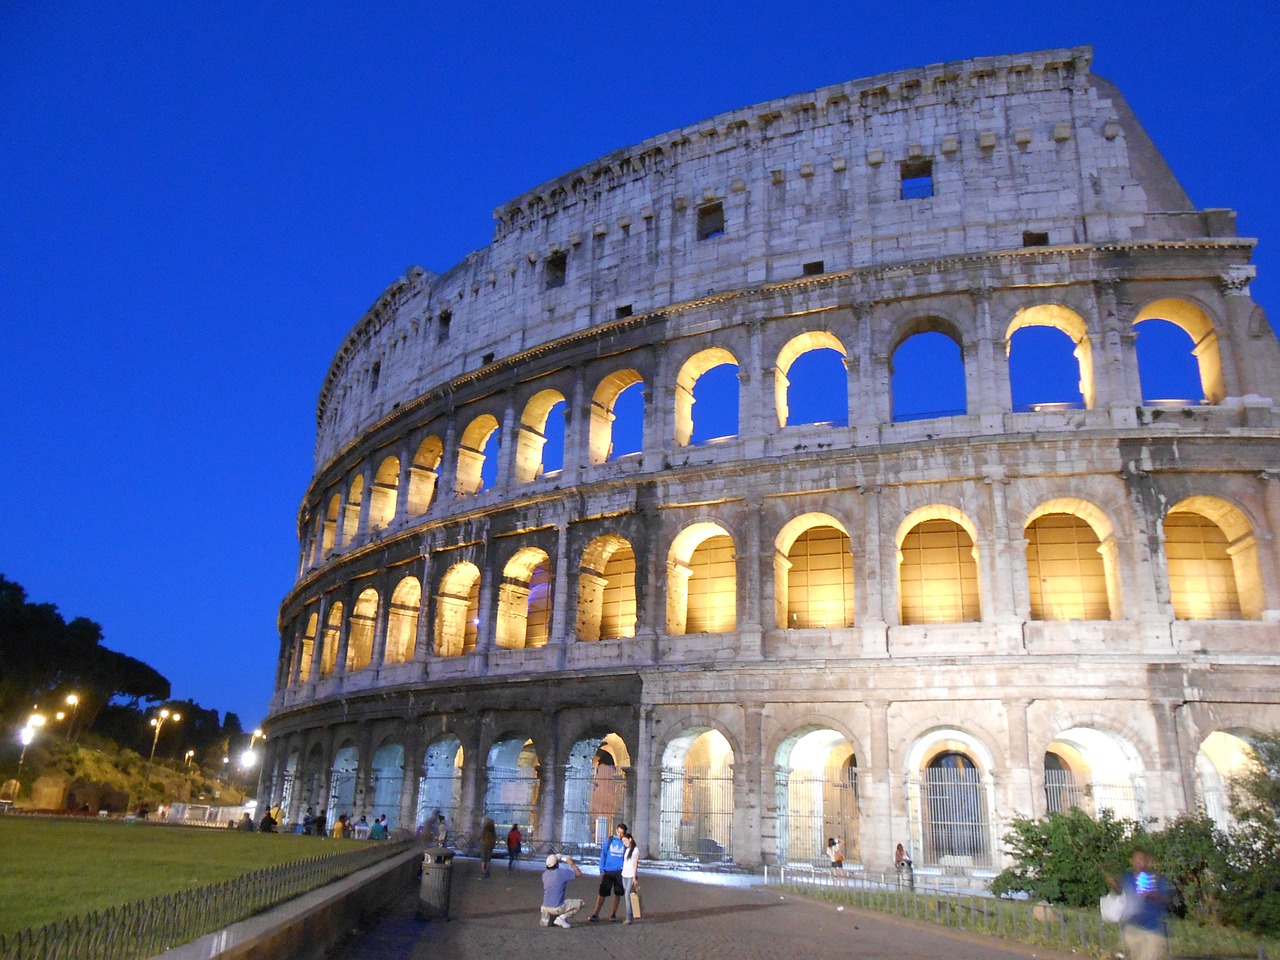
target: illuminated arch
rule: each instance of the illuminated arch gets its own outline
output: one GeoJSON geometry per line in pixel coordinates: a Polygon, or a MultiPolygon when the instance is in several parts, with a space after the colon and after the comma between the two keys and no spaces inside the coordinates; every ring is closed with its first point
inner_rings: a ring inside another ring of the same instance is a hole
{"type": "Polygon", "coordinates": [[[781,862],[807,862],[813,865],[830,865],[825,851],[827,838],[841,838],[845,858],[851,862],[860,862],[860,816],[857,792],[857,761],[853,745],[841,732],[813,725],[795,732],[782,741],[775,754],[775,796],[778,814],[777,855],[781,862]]]}
{"type": "Polygon", "coordinates": [[[1083,317],[1072,309],[1059,304],[1043,304],[1019,309],[1006,330],[1006,349],[1011,365],[1014,359],[1014,334],[1025,328],[1037,326],[1054,328],[1066,335],[1074,345],[1073,354],[1077,362],[1079,374],[1078,387],[1086,409],[1094,409],[1096,399],[1096,387],[1093,367],[1092,346],[1088,336],[1088,326],[1083,317]]]}
{"type": "Polygon", "coordinates": [[[498,615],[495,642],[498,647],[515,649],[546,646],[549,638],[551,599],[551,564],[548,554],[540,548],[526,547],[516,552],[508,561],[503,570],[504,579],[499,589],[498,615]]]}
{"type": "MultiPolygon", "coordinates": [[[[791,386],[789,375],[792,366],[798,358],[807,353],[820,350],[833,350],[843,358],[847,358],[847,353],[841,341],[828,331],[808,331],[793,338],[785,344],[778,354],[774,371],[775,405],[779,427],[788,426],[791,406],[789,390],[791,386]]],[[[848,393],[846,389],[838,399],[837,407],[843,407],[845,423],[848,417],[848,393]]],[[[841,417],[832,417],[833,421],[841,417]]]]}
{"type": "MultiPolygon", "coordinates": [[[[544,472],[543,453],[549,431],[549,417],[556,404],[565,405],[565,397],[558,391],[549,389],[541,391],[529,400],[521,417],[521,424],[516,443],[515,468],[517,482],[526,483],[537,479],[544,472]]],[[[559,425],[559,433],[564,434],[563,416],[559,425]]]]}
{"type": "Polygon", "coordinates": [[[318,616],[316,612],[311,612],[307,617],[305,630],[299,642],[300,650],[300,661],[298,673],[298,682],[302,683],[312,679],[313,663],[313,658],[315,651],[315,642],[318,626],[318,616]]]}
{"type": "Polygon", "coordinates": [[[1204,399],[1213,404],[1222,403],[1226,395],[1218,335],[1212,318],[1201,306],[1190,301],[1177,298],[1163,298],[1151,302],[1138,311],[1133,322],[1134,327],[1146,320],[1159,319],[1172,323],[1187,333],[1193,344],[1191,352],[1197,362],[1204,399]]]}
{"type": "Polygon", "coordinates": [[[377,619],[379,596],[375,589],[370,588],[361,592],[352,608],[348,630],[348,645],[346,667],[347,672],[360,670],[369,666],[371,661],[374,633],[377,619]]]}
{"type": "Polygon", "coordinates": [[[964,340],[958,326],[946,318],[931,315],[914,318],[899,326],[890,342],[889,363],[893,422],[959,415],[967,413],[967,388],[964,365],[964,340]],[[903,357],[902,350],[912,339],[924,346],[929,356],[924,358],[903,357]],[[905,384],[914,378],[919,381],[916,389],[944,391],[934,395],[910,396],[905,384]],[[941,353],[933,340],[938,335],[951,344],[941,353]],[[960,393],[958,401],[944,394],[948,385],[960,393]],[[960,403],[959,408],[946,405],[960,403]]]}
{"type": "Polygon", "coordinates": [[[414,654],[421,602],[421,583],[416,577],[408,576],[400,580],[393,592],[388,613],[387,630],[384,659],[386,663],[398,663],[408,661],[414,654]]]}
{"type": "Polygon", "coordinates": [[[540,760],[533,740],[522,735],[506,734],[494,743],[489,750],[486,764],[487,780],[482,816],[492,818],[496,824],[518,824],[526,828],[523,832],[528,836],[535,835],[538,824],[537,810],[540,791],[540,760]]]}
{"type": "Polygon", "coordinates": [[[570,749],[564,771],[563,809],[561,843],[598,844],[603,840],[598,831],[603,823],[605,835],[612,833],[615,825],[623,821],[627,807],[627,769],[632,764],[624,740],[616,733],[612,732],[602,737],[589,737],[576,741],[570,749]]]}
{"type": "Polygon", "coordinates": [[[637,612],[635,584],[636,558],[630,542],[616,534],[608,534],[592,539],[584,551],[579,574],[577,616],[575,634],[579,640],[595,640],[634,637],[636,628],[637,612]]]}
{"type": "Polygon", "coordinates": [[[439,469],[443,454],[443,446],[438,436],[432,435],[425,438],[419,445],[414,455],[409,475],[407,509],[408,514],[412,516],[420,516],[428,510],[435,495],[439,469]]]}
{"type": "Polygon", "coordinates": [[[391,456],[384,459],[379,465],[370,490],[369,523],[370,530],[383,529],[387,528],[395,517],[398,497],[400,462],[397,457],[391,456]]]}
{"type": "Polygon", "coordinates": [[[403,785],[405,752],[401,744],[393,742],[383,743],[375,752],[370,763],[369,803],[365,806],[371,823],[384,815],[387,819],[388,829],[395,829],[399,824],[400,797],[403,785]]]}
{"type": "Polygon", "coordinates": [[[737,367],[738,361],[730,351],[721,347],[711,347],[698,352],[684,362],[675,380],[674,438],[676,446],[686,446],[691,442],[694,429],[694,388],[698,380],[709,370],[727,364],[737,367]]]}
{"type": "Polygon", "coordinates": [[[991,774],[996,765],[994,755],[982,740],[961,729],[941,727],[929,731],[913,744],[907,755],[908,783],[908,808],[911,812],[911,834],[916,862],[928,865],[957,865],[990,866],[993,860],[991,821],[992,797],[991,774]]]}
{"type": "Polygon", "coordinates": [[[1177,619],[1261,619],[1263,606],[1263,591],[1258,561],[1256,537],[1253,526],[1241,510],[1220,498],[1200,495],[1187,498],[1171,507],[1164,520],[1165,555],[1169,574],[1170,599],[1177,619]]]}
{"type": "Polygon", "coordinates": [[[474,651],[478,632],[480,569],[468,560],[453,564],[441,579],[436,599],[435,651],[438,656],[458,656],[474,651]]]}
{"type": "Polygon", "coordinates": [[[455,484],[455,494],[460,497],[478,494],[483,488],[482,472],[486,457],[485,450],[490,439],[499,428],[497,419],[489,414],[483,414],[472,420],[463,433],[457,456],[457,472],[455,484]]]}
{"type": "Polygon", "coordinates": [[[734,751],[726,737],[717,729],[706,726],[693,726],[683,731],[667,743],[662,756],[659,820],[659,855],[662,859],[705,862],[731,861],[733,854],[733,822],[734,800],[733,777],[734,751]]]}
{"type": "Polygon", "coordinates": [[[696,633],[720,633],[732,631],[736,625],[736,575],[734,545],[731,535],[719,523],[704,521],[689,525],[677,535],[668,553],[667,568],[667,633],[674,635],[696,633]]]}
{"type": "Polygon", "coordinates": [[[423,774],[419,781],[416,823],[421,829],[437,811],[445,820],[447,826],[458,823],[462,785],[462,769],[464,761],[464,751],[458,737],[450,734],[444,736],[428,745],[423,756],[423,774]]]}
{"type": "Polygon", "coordinates": [[[320,670],[321,676],[327,676],[333,673],[336,666],[338,649],[344,612],[344,604],[340,601],[336,601],[330,606],[327,618],[322,647],[322,654],[320,670]]]}
{"type": "Polygon", "coordinates": [[[1198,798],[1205,812],[1220,830],[1228,831],[1236,824],[1232,809],[1232,781],[1252,773],[1258,760],[1257,752],[1250,741],[1257,731],[1234,728],[1225,730],[1215,730],[1206,737],[1198,749],[1195,762],[1198,798]]]}
{"type": "Polygon", "coordinates": [[[340,511],[341,501],[340,495],[335,492],[331,496],[328,502],[323,523],[322,534],[322,554],[327,557],[333,550],[337,544],[337,524],[340,511]]]}
{"type": "Polygon", "coordinates": [[[593,394],[590,412],[589,447],[589,458],[591,463],[606,463],[613,455],[613,436],[615,417],[615,409],[619,396],[626,390],[637,384],[643,386],[644,381],[638,372],[632,369],[624,369],[610,374],[601,381],[593,394]]]}
{"type": "Polygon", "coordinates": [[[1120,600],[1118,552],[1112,524],[1104,512],[1091,502],[1074,498],[1057,498],[1040,504],[1029,514],[1024,530],[1032,620],[1104,620],[1118,618],[1120,609],[1120,600]]]}
{"type": "Polygon", "coordinates": [[[341,545],[347,546],[353,543],[358,533],[361,508],[363,503],[365,483],[363,475],[359,474],[352,478],[342,516],[342,526],[341,545]]]}
{"type": "Polygon", "coordinates": [[[980,589],[976,530],[967,516],[952,506],[936,504],[916,509],[900,525],[897,532],[899,597],[901,621],[904,625],[952,622],[975,622],[981,620],[980,589]]]}
{"type": "Polygon", "coordinates": [[[808,513],[790,520],[782,529],[775,540],[774,566],[775,622],[778,627],[795,629],[844,627],[852,625],[855,613],[851,545],[848,531],[841,522],[826,514],[808,513]]]}

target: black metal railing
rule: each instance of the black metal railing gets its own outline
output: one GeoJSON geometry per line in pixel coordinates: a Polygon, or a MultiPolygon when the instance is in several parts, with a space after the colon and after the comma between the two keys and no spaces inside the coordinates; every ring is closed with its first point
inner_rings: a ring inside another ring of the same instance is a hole
{"type": "Polygon", "coordinates": [[[227,881],[130,903],[9,934],[0,934],[0,960],[140,960],[191,941],[413,848],[417,841],[363,843],[360,850],[328,853],[304,860],[262,869],[227,881]]]}

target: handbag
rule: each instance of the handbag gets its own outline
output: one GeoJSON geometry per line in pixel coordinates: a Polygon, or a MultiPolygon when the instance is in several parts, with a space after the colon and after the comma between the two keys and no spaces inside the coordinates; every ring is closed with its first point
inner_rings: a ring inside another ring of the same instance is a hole
{"type": "Polygon", "coordinates": [[[633,889],[630,896],[631,911],[634,919],[642,919],[641,898],[639,891],[633,889]]]}
{"type": "Polygon", "coordinates": [[[1122,923],[1134,916],[1135,908],[1134,899],[1129,893],[1110,893],[1100,898],[1099,907],[1103,921],[1109,923],[1122,923]]]}

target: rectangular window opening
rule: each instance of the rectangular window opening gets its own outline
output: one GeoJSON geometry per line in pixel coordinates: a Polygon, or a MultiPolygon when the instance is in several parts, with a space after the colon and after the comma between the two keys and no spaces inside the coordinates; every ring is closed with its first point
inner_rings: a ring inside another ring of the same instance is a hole
{"type": "Polygon", "coordinates": [[[1049,245],[1049,236],[1047,232],[1031,231],[1024,231],[1022,235],[1023,247],[1044,246],[1049,245]]]}
{"type": "Polygon", "coordinates": [[[702,205],[697,210],[697,237],[699,241],[709,239],[723,235],[725,231],[725,224],[723,204],[719,202],[702,205]]]}
{"type": "Polygon", "coordinates": [[[615,309],[615,319],[622,319],[633,315],[633,308],[631,304],[626,304],[615,309]]]}
{"type": "Polygon", "coordinates": [[[437,323],[437,337],[438,341],[443,341],[449,337],[452,316],[450,310],[443,310],[439,315],[437,323]]]}
{"type": "Polygon", "coordinates": [[[824,261],[820,260],[806,263],[802,266],[803,275],[808,276],[819,275],[824,273],[825,267],[824,261]]]}
{"type": "Polygon", "coordinates": [[[905,160],[900,167],[901,178],[900,199],[922,199],[934,196],[933,172],[932,168],[933,162],[931,158],[905,160]]]}
{"type": "Polygon", "coordinates": [[[483,355],[482,358],[482,366],[486,366],[494,362],[495,354],[491,352],[483,355]]]}
{"type": "Polygon", "coordinates": [[[545,289],[549,290],[555,288],[564,286],[567,272],[567,251],[559,251],[547,258],[544,263],[545,289]]]}

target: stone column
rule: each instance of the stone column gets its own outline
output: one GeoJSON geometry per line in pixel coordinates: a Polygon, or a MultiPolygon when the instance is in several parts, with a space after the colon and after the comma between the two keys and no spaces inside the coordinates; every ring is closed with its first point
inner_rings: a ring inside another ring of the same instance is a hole
{"type": "Polygon", "coordinates": [[[434,652],[431,611],[432,605],[431,577],[433,572],[432,557],[430,547],[424,545],[424,553],[420,561],[421,566],[420,581],[422,588],[421,592],[414,650],[411,658],[413,662],[425,665],[434,652]]]}
{"type": "Polygon", "coordinates": [[[554,584],[549,643],[556,648],[554,668],[559,669],[563,667],[566,648],[573,640],[568,625],[571,621],[569,614],[572,575],[569,560],[568,519],[562,519],[557,525],[557,538],[556,555],[553,562],[554,574],[554,584]]]}
{"type": "Polygon", "coordinates": [[[874,445],[880,442],[880,424],[892,422],[891,392],[888,355],[877,355],[872,352],[875,335],[873,304],[869,301],[860,301],[854,305],[854,313],[859,334],[856,343],[855,374],[849,382],[850,426],[859,445],[874,445]]]}
{"type": "Polygon", "coordinates": [[[994,331],[991,313],[992,288],[982,281],[969,291],[975,309],[977,334],[974,360],[965,364],[966,389],[970,399],[966,412],[980,415],[983,432],[999,432],[1003,426],[1003,415],[1012,410],[1012,402],[1006,339],[994,331]]]}
{"type": "Polygon", "coordinates": [[[1249,343],[1249,324],[1256,306],[1251,297],[1250,283],[1256,276],[1256,267],[1242,264],[1229,266],[1219,278],[1224,296],[1223,301],[1226,310],[1225,325],[1226,341],[1229,346],[1234,377],[1227,380],[1227,362],[1222,363],[1227,395],[1242,396],[1259,393],[1258,378],[1254,367],[1255,359],[1249,343]]]}
{"type": "Polygon", "coordinates": [[[350,623],[354,598],[354,583],[348,583],[343,591],[342,621],[339,626],[339,636],[333,673],[333,677],[343,677],[347,672],[347,663],[349,639],[350,623]]]}
{"type": "Polygon", "coordinates": [[[1266,530],[1254,530],[1262,591],[1262,620],[1270,622],[1280,622],[1280,557],[1277,550],[1277,533],[1280,529],[1280,471],[1265,471],[1259,475],[1263,488],[1264,509],[1267,522],[1266,530]]]}
{"type": "Polygon", "coordinates": [[[734,758],[735,782],[734,839],[733,843],[735,860],[746,865],[754,866],[762,863],[761,799],[763,795],[763,705],[757,702],[743,703],[743,721],[742,756],[734,758]]]}
{"type": "Polygon", "coordinates": [[[519,432],[524,429],[518,423],[512,402],[508,399],[504,407],[499,436],[498,467],[494,487],[498,490],[510,490],[518,485],[516,470],[520,441],[519,432]]]}
{"type": "Polygon", "coordinates": [[[487,786],[487,758],[481,750],[484,722],[480,714],[469,717],[470,729],[458,733],[463,743],[464,759],[460,797],[458,821],[452,828],[460,832],[476,833],[484,815],[483,805],[487,786]],[[462,818],[470,816],[470,822],[464,823],[462,818]]]}
{"type": "Polygon", "coordinates": [[[640,849],[639,855],[645,857],[658,849],[657,838],[652,835],[652,817],[653,799],[652,772],[654,768],[652,728],[653,722],[653,705],[641,704],[639,710],[638,739],[632,765],[632,776],[634,812],[633,817],[633,834],[640,849]]]}
{"type": "Polygon", "coordinates": [[[751,459],[763,456],[768,436],[776,432],[776,418],[771,418],[767,412],[768,399],[764,389],[767,380],[762,352],[762,322],[758,317],[747,320],[748,342],[746,366],[739,364],[739,435],[745,443],[744,457],[751,459]]]}
{"type": "Polygon", "coordinates": [[[367,461],[363,464],[360,474],[363,480],[361,501],[358,515],[356,532],[353,542],[362,542],[367,540],[369,532],[370,513],[374,482],[374,463],[367,461]]]}
{"type": "Polygon", "coordinates": [[[570,397],[566,401],[563,460],[561,477],[564,487],[571,487],[577,484],[582,470],[587,463],[591,420],[591,401],[585,387],[583,368],[579,366],[574,370],[570,397]]]}
{"type": "Polygon", "coordinates": [[[1022,614],[1029,609],[1029,591],[1026,604],[1019,609],[1018,603],[1020,582],[1025,592],[1027,579],[1025,560],[1018,562],[1013,555],[1007,508],[1006,489],[1009,482],[1001,466],[984,468],[984,483],[988,490],[992,522],[989,537],[980,537],[985,561],[981,565],[983,581],[979,589],[983,599],[982,619],[994,622],[1002,650],[1022,650],[1022,614]]]}
{"type": "Polygon", "coordinates": [[[859,770],[859,792],[862,798],[861,832],[860,847],[863,863],[868,869],[889,871],[893,869],[893,853],[897,841],[910,846],[909,827],[905,818],[905,804],[897,819],[894,814],[894,776],[888,731],[888,714],[890,703],[883,700],[868,700],[865,705],[868,711],[869,729],[867,742],[870,756],[862,758],[864,762],[859,770]]]}
{"type": "Polygon", "coordinates": [[[384,664],[389,615],[394,588],[395,574],[381,576],[382,583],[375,618],[374,631],[371,643],[371,651],[370,668],[375,671],[380,671],[384,664]]]}
{"type": "Polygon", "coordinates": [[[1134,426],[1137,422],[1135,409],[1142,406],[1141,388],[1135,347],[1136,337],[1132,324],[1133,305],[1126,297],[1125,289],[1116,280],[1103,280],[1094,284],[1101,337],[1100,349],[1095,350],[1094,376],[1099,396],[1097,405],[1110,408],[1112,421],[1118,426],[1134,426]]]}
{"type": "Polygon", "coordinates": [[[1001,818],[1004,822],[998,825],[993,823],[993,832],[998,836],[1003,835],[1007,823],[1015,816],[1033,818],[1043,814],[1042,804],[1037,802],[1033,781],[1033,771],[1038,765],[1033,760],[1030,747],[1027,716],[1032,700],[1025,698],[1018,698],[1004,702],[1004,706],[1008,720],[1008,743],[1009,767],[1007,816],[1001,818]]]}
{"type": "Polygon", "coordinates": [[[409,486],[412,473],[414,452],[411,444],[407,444],[398,451],[399,465],[397,482],[396,505],[391,525],[397,526],[403,523],[408,515],[409,486]]]}
{"type": "Polygon", "coordinates": [[[769,563],[772,550],[766,549],[761,539],[763,505],[760,496],[753,494],[748,496],[745,508],[742,536],[744,544],[735,544],[739,576],[737,587],[737,603],[741,618],[737,626],[739,641],[739,660],[762,660],[763,619],[762,612],[769,607],[762,591],[767,589],[772,593],[772,581],[762,575],[762,564],[769,563]],[[763,584],[766,579],[770,580],[768,588],[763,584]]]}
{"type": "MultiPolygon", "coordinates": [[[[562,785],[566,767],[562,760],[559,735],[560,717],[557,711],[546,718],[547,741],[539,771],[540,784],[537,811],[537,839],[554,844],[560,839],[563,805],[562,785]]],[[[530,837],[530,847],[535,838],[530,837]]],[[[535,855],[540,851],[534,850],[535,855]]]]}
{"type": "Polygon", "coordinates": [[[646,384],[642,459],[644,472],[657,472],[663,468],[667,452],[674,443],[672,429],[674,398],[673,385],[668,384],[669,373],[668,346],[659,350],[653,376],[655,382],[646,384]]]}
{"type": "Polygon", "coordinates": [[[402,742],[404,750],[402,784],[398,807],[398,829],[406,829],[413,833],[420,777],[419,771],[423,752],[423,733],[420,725],[416,723],[407,723],[402,729],[402,742]]]}
{"type": "MultiPolygon", "coordinates": [[[[888,633],[889,619],[887,607],[897,590],[889,590],[886,585],[896,583],[898,573],[896,549],[884,542],[882,523],[882,496],[880,487],[856,487],[861,496],[864,522],[863,565],[861,570],[855,568],[856,621],[862,632],[862,656],[884,657],[888,655],[888,633]]],[[[895,612],[891,621],[896,624],[899,618],[895,612]]]]}

